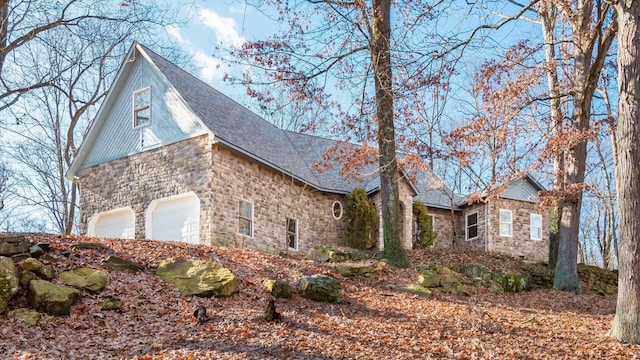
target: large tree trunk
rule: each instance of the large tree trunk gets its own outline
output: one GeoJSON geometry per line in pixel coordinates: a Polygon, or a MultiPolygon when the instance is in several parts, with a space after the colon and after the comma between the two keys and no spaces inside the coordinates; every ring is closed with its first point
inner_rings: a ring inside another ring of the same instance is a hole
{"type": "Polygon", "coordinates": [[[10,0],[0,0],[0,79],[2,76],[6,54],[5,49],[7,45],[8,33],[8,26],[9,6],[10,0]]]}
{"type": "Polygon", "coordinates": [[[402,216],[399,199],[398,181],[396,155],[392,82],[392,72],[390,52],[390,37],[391,33],[390,20],[390,0],[373,0],[371,48],[372,66],[375,79],[375,89],[378,131],[378,144],[380,152],[380,186],[382,201],[382,213],[384,246],[383,257],[396,267],[407,267],[409,263],[403,247],[401,235],[402,216]]]}
{"type": "MultiPolygon", "coordinates": [[[[560,99],[560,85],[558,75],[558,67],[555,48],[555,25],[557,17],[557,10],[556,5],[550,2],[541,4],[538,11],[542,22],[542,26],[545,48],[545,55],[550,102],[550,111],[552,123],[552,134],[555,139],[560,135],[562,129],[563,117],[560,99]]],[[[555,269],[557,262],[560,233],[559,232],[561,222],[562,208],[562,203],[561,199],[556,199],[551,209],[550,223],[549,252],[548,267],[555,269]]],[[[564,187],[564,152],[557,149],[553,156],[553,189],[559,193],[564,187]]]]}
{"type": "Polygon", "coordinates": [[[618,166],[616,170],[616,181],[619,212],[620,238],[618,295],[616,312],[610,333],[612,338],[630,343],[640,343],[640,249],[639,245],[640,229],[640,160],[640,91],[638,84],[640,73],[640,2],[636,1],[621,2],[617,5],[619,33],[618,38],[618,86],[619,90],[617,135],[618,147],[618,166]]]}

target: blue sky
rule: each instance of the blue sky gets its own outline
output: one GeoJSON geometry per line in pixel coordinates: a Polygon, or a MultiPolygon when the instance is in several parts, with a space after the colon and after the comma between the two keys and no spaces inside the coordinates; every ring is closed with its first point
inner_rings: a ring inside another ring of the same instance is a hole
{"type": "Polygon", "coordinates": [[[168,34],[171,40],[179,44],[183,51],[190,56],[193,64],[197,70],[194,75],[230,96],[237,99],[239,89],[223,83],[222,79],[225,73],[230,71],[229,64],[222,62],[212,55],[216,52],[216,47],[239,47],[246,39],[253,40],[263,38],[277,30],[278,24],[250,6],[245,5],[244,1],[219,0],[215,1],[193,1],[181,6],[182,15],[190,20],[185,24],[178,26],[170,26],[166,28],[168,34]]]}

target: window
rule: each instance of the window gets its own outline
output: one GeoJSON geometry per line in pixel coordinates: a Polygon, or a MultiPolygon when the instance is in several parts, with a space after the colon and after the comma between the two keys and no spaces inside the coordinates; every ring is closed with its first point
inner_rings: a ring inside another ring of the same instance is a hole
{"type": "Polygon", "coordinates": [[[332,206],[332,213],[334,218],[336,219],[340,219],[342,216],[343,212],[343,208],[341,202],[335,200],[332,206]]]}
{"type": "Polygon", "coordinates": [[[542,240],[542,216],[539,214],[530,214],[530,239],[535,240],[542,240]]]}
{"type": "Polygon", "coordinates": [[[512,236],[512,212],[509,210],[500,209],[499,212],[499,222],[500,236],[503,236],[508,237],[512,236]]]}
{"type": "Polygon", "coordinates": [[[297,219],[287,218],[286,221],[286,236],[287,240],[288,248],[292,249],[297,250],[298,246],[297,223],[297,219]]]}
{"type": "Polygon", "coordinates": [[[473,212],[475,213],[468,214],[466,218],[466,240],[470,240],[474,239],[478,237],[478,216],[477,212],[473,212]]]}
{"type": "Polygon", "coordinates": [[[142,89],[138,90],[133,93],[133,115],[134,127],[138,127],[148,125],[150,124],[150,100],[151,102],[150,93],[150,88],[149,87],[142,89]]]}
{"type": "Polygon", "coordinates": [[[239,200],[238,213],[238,225],[239,223],[238,233],[246,236],[253,237],[253,204],[247,201],[243,200],[239,200]]]}

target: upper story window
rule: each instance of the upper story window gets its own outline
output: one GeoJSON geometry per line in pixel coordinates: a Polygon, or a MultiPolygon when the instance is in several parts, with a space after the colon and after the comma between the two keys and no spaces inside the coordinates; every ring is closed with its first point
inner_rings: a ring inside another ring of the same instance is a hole
{"type": "Polygon", "coordinates": [[[530,239],[535,240],[542,240],[542,216],[539,214],[530,214],[530,239]]]}
{"type": "Polygon", "coordinates": [[[238,233],[246,236],[253,237],[253,204],[247,201],[243,200],[239,200],[238,211],[238,233]]]}
{"type": "Polygon", "coordinates": [[[137,90],[133,93],[133,121],[134,127],[138,127],[148,125],[150,124],[151,116],[151,111],[150,104],[151,100],[150,87],[137,90]]]}
{"type": "Polygon", "coordinates": [[[466,239],[469,240],[476,239],[478,236],[478,212],[473,212],[475,213],[471,213],[466,216],[466,239]]]}
{"type": "Polygon", "coordinates": [[[508,237],[512,236],[512,213],[510,210],[500,209],[499,212],[499,224],[500,236],[503,236],[508,237]]]}

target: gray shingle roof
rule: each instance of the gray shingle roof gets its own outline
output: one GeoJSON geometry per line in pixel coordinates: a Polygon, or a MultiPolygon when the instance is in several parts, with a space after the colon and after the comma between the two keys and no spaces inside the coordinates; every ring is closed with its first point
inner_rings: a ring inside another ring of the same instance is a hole
{"type": "MultiPolygon", "coordinates": [[[[216,141],[235,149],[278,171],[282,171],[320,190],[338,193],[348,193],[356,187],[363,187],[368,193],[376,191],[379,187],[379,180],[374,165],[362,172],[369,175],[364,177],[362,182],[342,177],[339,173],[341,165],[336,164],[331,168],[321,172],[313,168],[313,164],[321,160],[324,153],[337,142],[333,140],[320,137],[282,130],[174,64],[144,46],[140,45],[145,52],[160,71],[181,95],[194,112],[214,134],[216,141]]],[[[431,183],[422,180],[416,188],[419,194],[416,198],[427,205],[450,209],[450,199],[447,195],[448,189],[442,190],[432,187],[431,183]]],[[[424,178],[436,178],[433,174],[426,176],[426,172],[424,178]]]]}

